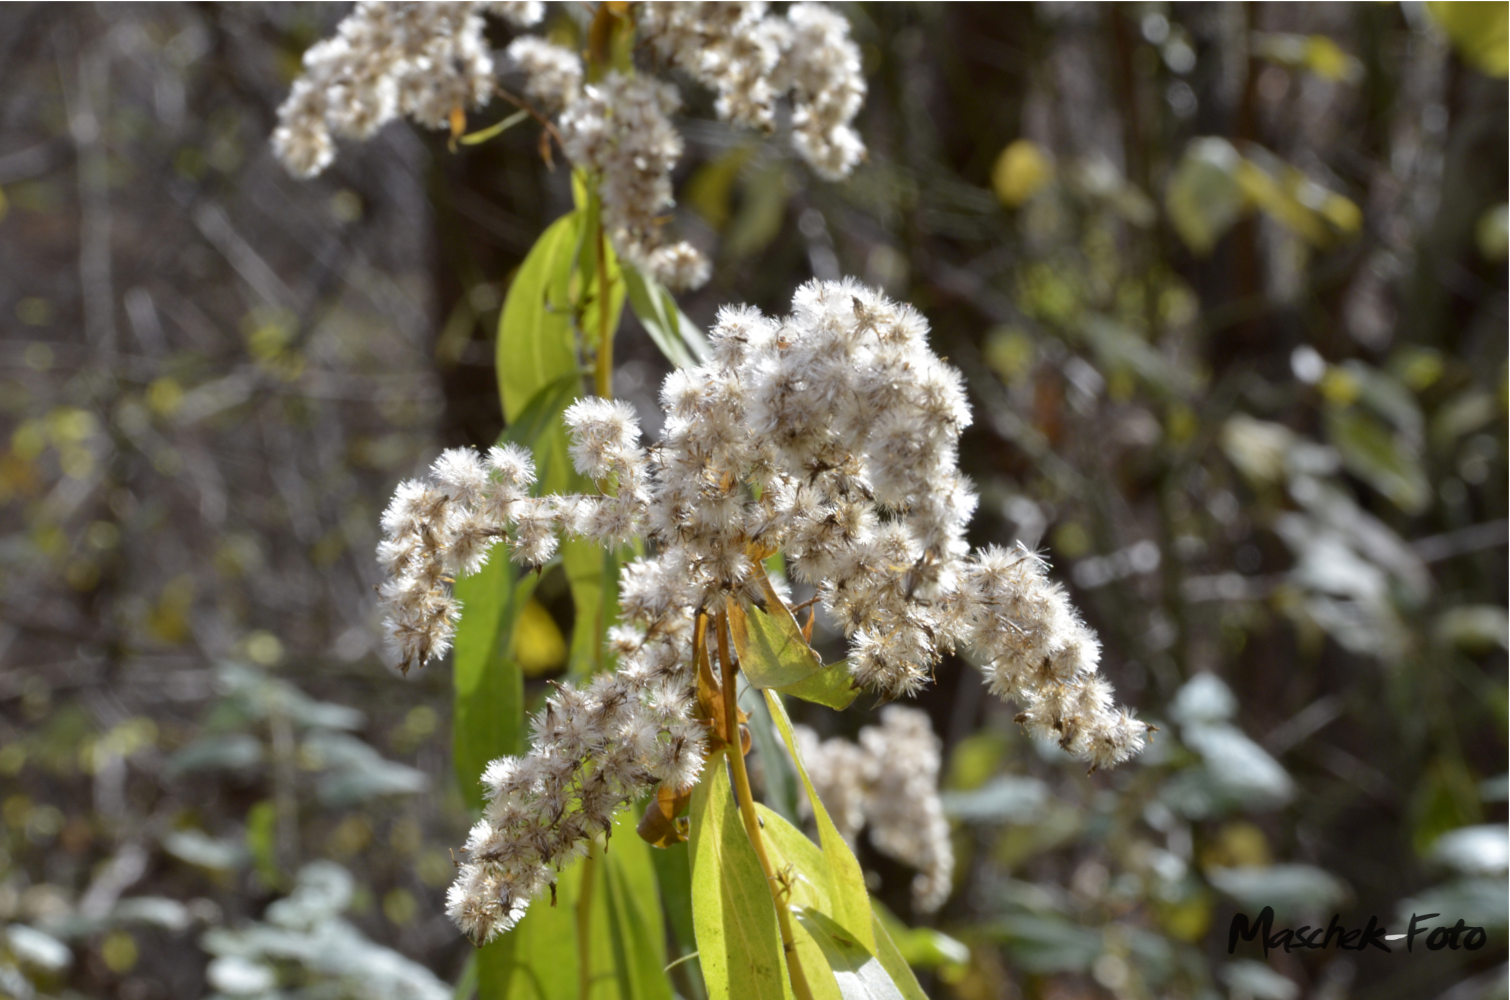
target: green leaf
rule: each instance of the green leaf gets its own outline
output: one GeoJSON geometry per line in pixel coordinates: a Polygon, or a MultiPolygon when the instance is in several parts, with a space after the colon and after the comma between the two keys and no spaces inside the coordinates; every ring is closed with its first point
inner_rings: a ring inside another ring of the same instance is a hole
{"type": "Polygon", "coordinates": [[[740,692],[739,705],[749,716],[748,726],[764,780],[763,795],[772,809],[793,824],[798,821],[796,774],[783,747],[763,697],[757,689],[747,686],[740,692]]]}
{"type": "Polygon", "coordinates": [[[858,861],[835,826],[815,790],[798,752],[790,721],[778,692],[766,690],[766,698],[772,717],[794,761],[813,810],[823,854],[828,866],[832,908],[830,912],[836,921],[868,950],[874,952],[875,941],[869,895],[858,861]]]}
{"type": "Polygon", "coordinates": [[[1235,147],[1225,139],[1213,137],[1191,139],[1170,181],[1166,195],[1166,207],[1172,224],[1183,241],[1198,255],[1207,255],[1247,208],[1247,200],[1237,176],[1244,160],[1235,147]]]}
{"type": "MultiPolygon", "coordinates": [[[[621,810],[615,819],[612,838],[603,854],[593,862],[595,875],[600,881],[593,899],[593,972],[597,976],[607,967],[613,970],[620,1000],[671,1000],[670,983],[663,971],[667,961],[663,917],[651,847],[634,833],[640,809],[621,810]]],[[[606,1000],[600,987],[593,992],[594,1000],[606,1000]]]]}
{"type": "Polygon", "coordinates": [[[478,1000],[578,1000],[580,948],[577,931],[576,911],[585,878],[593,879],[588,951],[593,985],[590,1000],[671,1000],[670,984],[664,974],[665,954],[663,923],[649,847],[634,835],[634,810],[624,810],[616,818],[607,851],[595,851],[592,861],[578,862],[562,872],[557,882],[556,905],[551,907],[549,897],[537,900],[515,928],[478,952],[478,1000]]]}
{"type": "Polygon", "coordinates": [[[739,659],[740,668],[751,684],[758,688],[783,688],[807,679],[822,668],[821,659],[804,638],[800,628],[791,614],[783,605],[773,603],[769,614],[752,605],[744,605],[742,614],[730,613],[729,628],[739,659]]]}
{"type": "MultiPolygon", "coordinates": [[[[928,1000],[909,964],[891,937],[879,915],[873,917],[873,928],[877,943],[877,957],[883,967],[907,1000],[928,1000]]],[[[965,956],[968,960],[968,950],[965,956]]]]}
{"type": "Polygon", "coordinates": [[[722,750],[710,757],[692,797],[690,846],[693,917],[701,965],[710,1000],[779,1000],[793,997],[784,966],[779,927],[763,871],[744,830],[734,802],[722,750]]]}
{"type": "Polygon", "coordinates": [[[605,636],[609,624],[608,615],[610,600],[605,590],[616,589],[617,563],[613,551],[606,551],[594,541],[587,539],[568,539],[562,542],[561,554],[572,596],[575,612],[569,656],[569,674],[573,677],[585,677],[597,672],[605,666],[605,636]]]}
{"type": "Polygon", "coordinates": [[[829,917],[816,909],[804,906],[793,910],[799,921],[821,948],[844,1000],[903,1000],[903,995],[878,959],[842,927],[829,917]]]}
{"type": "Polygon", "coordinates": [[[1406,513],[1415,514],[1424,510],[1432,495],[1430,483],[1420,462],[1417,450],[1404,434],[1394,433],[1373,417],[1356,407],[1334,408],[1328,413],[1327,425],[1328,437],[1341,455],[1346,468],[1376,489],[1406,513]]]}
{"type": "MultiPolygon", "coordinates": [[[[833,888],[829,866],[820,848],[793,824],[764,805],[757,804],[767,854],[783,882],[788,907],[794,912],[801,907],[809,907],[827,913],[832,911],[833,888]]],[[[798,922],[793,925],[794,940],[809,987],[815,1000],[841,1000],[842,994],[831,970],[822,944],[807,926],[798,922]]]]}
{"type": "Polygon", "coordinates": [[[668,360],[677,367],[693,367],[708,356],[708,344],[702,334],[678,307],[672,294],[662,285],[633,266],[625,266],[622,272],[630,307],[652,340],[668,360]]]}
{"type": "Polygon", "coordinates": [[[649,853],[656,875],[660,895],[674,939],[679,961],[695,954],[697,949],[691,903],[691,881],[689,847],[685,842],[662,849],[651,849],[649,853]]]}
{"type": "Polygon", "coordinates": [[[1510,11],[1505,3],[1472,3],[1461,0],[1429,0],[1425,7],[1447,34],[1465,62],[1489,76],[1504,79],[1510,71],[1510,51],[1507,47],[1507,40],[1510,36],[1510,11]]]}
{"type": "Polygon", "coordinates": [[[836,711],[843,711],[857,698],[860,688],[855,684],[846,659],[826,665],[798,682],[777,688],[781,693],[825,706],[836,711]]]}
{"type": "Polygon", "coordinates": [[[501,134],[529,117],[529,111],[521,109],[510,115],[492,126],[460,136],[457,141],[464,145],[476,145],[487,141],[501,134]]]}
{"type": "Polygon", "coordinates": [[[496,373],[506,422],[512,424],[524,410],[529,401],[547,385],[580,372],[570,298],[572,272],[582,226],[581,212],[570,213],[557,220],[541,235],[512,280],[501,314],[496,349],[496,373]]]}
{"type": "Polygon", "coordinates": [[[484,801],[479,776],[492,760],[525,752],[523,678],[518,664],[508,656],[517,615],[532,593],[539,576],[529,572],[521,579],[502,547],[497,547],[481,572],[457,580],[453,591],[464,607],[457,630],[453,656],[454,713],[453,718],[453,757],[455,772],[467,804],[479,811],[484,801]]]}

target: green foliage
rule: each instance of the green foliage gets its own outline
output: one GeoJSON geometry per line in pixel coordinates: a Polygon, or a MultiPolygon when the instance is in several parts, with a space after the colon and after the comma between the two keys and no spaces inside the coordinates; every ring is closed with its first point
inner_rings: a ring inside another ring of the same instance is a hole
{"type": "Polygon", "coordinates": [[[700,964],[710,1000],[779,1000],[792,997],[776,918],[763,871],[742,825],[726,774],[723,751],[710,755],[692,797],[689,851],[692,883],[692,908],[700,964]]]}
{"type": "Polygon", "coordinates": [[[663,971],[666,961],[662,913],[652,850],[634,834],[634,810],[619,813],[606,850],[594,850],[590,858],[564,870],[557,882],[554,906],[546,899],[538,900],[515,928],[479,952],[477,1000],[577,1000],[583,977],[591,984],[591,1000],[671,1000],[670,984],[663,971]],[[584,944],[579,933],[584,895],[586,899],[588,941],[584,944]],[[584,958],[589,963],[585,973],[580,966],[584,958]]]}
{"type": "Polygon", "coordinates": [[[662,285],[633,266],[625,266],[622,273],[630,306],[651,339],[667,360],[677,367],[695,366],[707,357],[708,345],[705,337],[682,311],[669,291],[662,285]]]}

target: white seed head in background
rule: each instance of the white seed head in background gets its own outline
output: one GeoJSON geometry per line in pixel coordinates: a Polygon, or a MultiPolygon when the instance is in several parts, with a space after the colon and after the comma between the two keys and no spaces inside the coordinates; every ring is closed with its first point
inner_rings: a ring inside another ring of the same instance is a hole
{"type": "Polygon", "coordinates": [[[911,887],[915,907],[922,912],[935,912],[949,896],[953,869],[953,854],[938,788],[942,745],[932,731],[926,712],[891,704],[880,711],[880,725],[861,728],[858,744],[837,737],[822,741],[806,726],[794,727],[800,751],[814,787],[842,835],[853,844],[862,827],[868,827],[870,840],[879,851],[918,870],[911,887]]]}

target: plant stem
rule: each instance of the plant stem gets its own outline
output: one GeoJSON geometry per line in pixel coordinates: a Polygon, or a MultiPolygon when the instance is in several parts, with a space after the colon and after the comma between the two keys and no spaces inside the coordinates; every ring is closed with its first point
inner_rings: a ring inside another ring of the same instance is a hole
{"type": "Polygon", "coordinates": [[[592,980],[591,967],[591,935],[592,899],[594,890],[595,874],[599,851],[596,842],[589,840],[587,856],[582,861],[582,875],[575,913],[579,959],[578,974],[578,1000],[588,1000],[592,980]]]}
{"type": "Polygon", "coordinates": [[[745,765],[738,725],[737,686],[737,671],[730,653],[726,627],[726,613],[720,611],[714,622],[722,678],[725,724],[729,739],[728,754],[732,766],[739,807],[746,831],[765,876],[774,903],[791,982],[796,1000],[813,1000],[795,943],[788,906],[783,898],[784,894],[764,845],[759,818],[756,812],[748,775],[745,765]]]}
{"type": "Polygon", "coordinates": [[[610,295],[609,280],[606,270],[606,238],[600,218],[596,234],[597,278],[597,300],[599,312],[599,342],[596,354],[595,377],[595,391],[598,396],[605,399],[612,398],[613,331],[610,327],[609,302],[610,295]]]}

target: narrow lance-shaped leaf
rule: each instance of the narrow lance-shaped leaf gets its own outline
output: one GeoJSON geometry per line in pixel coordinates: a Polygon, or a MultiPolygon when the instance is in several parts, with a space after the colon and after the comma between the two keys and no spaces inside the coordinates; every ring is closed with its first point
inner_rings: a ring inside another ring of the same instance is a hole
{"type": "Polygon", "coordinates": [[[573,863],[558,875],[554,907],[549,898],[537,900],[516,927],[479,952],[479,1000],[579,1000],[580,962],[583,951],[578,935],[577,911],[585,879],[592,879],[587,950],[592,1000],[671,1000],[670,984],[663,972],[666,959],[663,921],[649,847],[633,835],[634,810],[625,810],[616,819],[606,850],[596,851],[592,860],[573,863]]]}
{"type": "Polygon", "coordinates": [[[693,915],[699,958],[710,1000],[780,1000],[793,997],[785,969],[779,927],[766,879],[738,815],[725,766],[723,750],[711,755],[693,795],[691,810],[691,862],[693,915]]]}
{"type": "Polygon", "coordinates": [[[812,806],[824,856],[828,864],[832,890],[832,917],[868,951],[874,953],[876,945],[869,897],[858,861],[835,826],[815,790],[798,751],[790,720],[778,693],[767,690],[765,694],[772,717],[793,759],[812,806]]]}
{"type": "Polygon", "coordinates": [[[633,266],[625,266],[623,273],[630,307],[650,337],[669,362],[678,367],[691,367],[706,359],[709,350],[706,338],[679,308],[670,292],[657,282],[633,266]]]}
{"type": "Polygon", "coordinates": [[[794,910],[798,920],[821,948],[844,1000],[903,1000],[903,995],[879,960],[842,927],[825,914],[811,907],[802,907],[794,910]]]}

